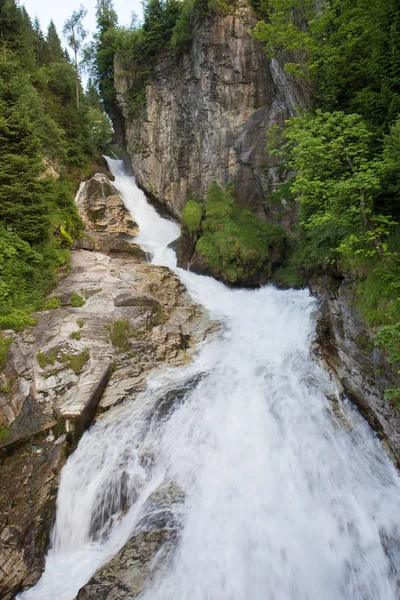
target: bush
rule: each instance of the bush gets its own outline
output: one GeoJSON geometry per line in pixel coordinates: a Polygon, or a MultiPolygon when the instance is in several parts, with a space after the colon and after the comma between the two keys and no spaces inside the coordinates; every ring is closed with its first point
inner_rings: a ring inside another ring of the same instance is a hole
{"type": "Polygon", "coordinates": [[[271,275],[271,251],[273,247],[282,249],[285,233],[281,227],[269,223],[260,219],[249,210],[238,206],[233,197],[233,185],[228,185],[225,191],[213,181],[209,189],[205,206],[205,216],[201,225],[201,235],[196,245],[196,249],[211,267],[220,273],[231,283],[248,282],[253,280],[268,279],[271,275]]]}
{"type": "Polygon", "coordinates": [[[198,231],[200,227],[203,216],[203,207],[197,202],[193,200],[188,200],[184,208],[182,215],[182,224],[189,232],[194,233],[198,231]]]}

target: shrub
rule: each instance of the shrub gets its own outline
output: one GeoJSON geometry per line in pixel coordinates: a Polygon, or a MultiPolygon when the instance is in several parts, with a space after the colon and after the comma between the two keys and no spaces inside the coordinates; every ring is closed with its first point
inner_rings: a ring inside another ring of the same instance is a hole
{"type": "Polygon", "coordinates": [[[183,211],[182,216],[182,224],[189,232],[194,233],[198,231],[200,227],[203,216],[204,211],[202,206],[196,201],[191,199],[186,204],[183,211]]]}

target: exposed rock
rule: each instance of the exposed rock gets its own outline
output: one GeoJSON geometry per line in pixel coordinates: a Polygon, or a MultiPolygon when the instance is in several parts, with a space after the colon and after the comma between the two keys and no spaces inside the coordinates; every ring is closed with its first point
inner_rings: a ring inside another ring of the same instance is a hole
{"type": "Polygon", "coordinates": [[[113,559],[99,569],[77,595],[76,600],[121,600],[125,598],[131,600],[138,597],[154,572],[166,566],[176,541],[178,526],[174,512],[174,506],[179,505],[183,500],[183,492],[171,482],[169,485],[162,485],[152,494],[142,510],[145,515],[124,547],[115,555],[113,559]]]}
{"type": "Polygon", "coordinates": [[[82,221],[87,232],[94,232],[117,236],[123,234],[131,236],[135,236],[138,232],[138,227],[125,206],[121,197],[118,192],[110,182],[106,175],[98,172],[95,176],[86,183],[84,188],[79,195],[77,202],[82,221]]]}
{"type": "MultiPolygon", "coordinates": [[[[90,231],[87,241],[92,245],[86,250],[72,250],[69,274],[59,283],[52,295],[60,300],[61,307],[36,313],[37,324],[19,333],[5,332],[12,340],[0,381],[0,447],[3,453],[0,465],[1,492],[0,496],[1,598],[11,599],[18,590],[35,584],[42,571],[54,515],[59,472],[67,449],[76,444],[88,419],[92,418],[105,385],[101,406],[103,410],[141,391],[151,370],[184,364],[195,350],[196,342],[203,339],[212,326],[205,312],[193,302],[177,276],[168,268],[145,264],[146,254],[135,244],[98,231],[90,231]],[[64,432],[69,433],[54,444],[49,441],[64,432]]],[[[121,197],[116,198],[113,186],[101,175],[92,179],[88,188],[89,193],[80,197],[79,207],[87,227],[104,227],[101,214],[103,209],[113,235],[137,233],[136,225],[127,216],[121,197]],[[94,205],[94,218],[88,214],[94,205]]],[[[139,532],[135,547],[143,543],[152,556],[169,532],[168,526],[139,532]]]]}
{"type": "Polygon", "coordinates": [[[18,592],[35,584],[39,579],[44,568],[46,552],[49,540],[50,525],[54,520],[60,471],[64,463],[67,443],[65,434],[54,442],[49,439],[34,446],[26,446],[0,462],[0,478],[3,482],[0,489],[0,595],[3,600],[11,600],[18,592]]]}
{"type": "Polygon", "coordinates": [[[274,220],[289,220],[296,209],[284,202],[276,206],[264,207],[265,196],[276,184],[280,177],[276,159],[265,154],[265,129],[273,123],[281,124],[293,113],[296,103],[304,104],[304,99],[292,82],[288,82],[279,62],[268,63],[262,44],[252,39],[248,31],[257,23],[248,1],[241,0],[231,15],[210,17],[194,28],[192,46],[178,57],[163,53],[156,62],[153,75],[147,88],[145,109],[135,116],[129,114],[126,93],[132,83],[128,76],[130,64],[123,65],[117,57],[114,65],[117,100],[124,116],[125,132],[117,116],[117,111],[113,110],[114,124],[126,146],[138,184],[180,219],[189,192],[194,197],[203,196],[213,180],[223,186],[233,180],[241,203],[252,206],[259,215],[274,213],[274,220]]]}
{"type": "Polygon", "coordinates": [[[118,307],[129,306],[143,306],[159,308],[161,311],[161,306],[159,302],[153,298],[149,296],[142,295],[136,294],[124,293],[120,294],[114,298],[114,306],[118,307]]]}
{"type": "Polygon", "coordinates": [[[400,379],[387,362],[381,350],[374,346],[372,334],[355,308],[354,292],[350,283],[327,277],[322,277],[311,282],[311,292],[324,299],[318,321],[318,335],[321,353],[329,368],[333,371],[345,392],[356,404],[378,434],[382,438],[398,464],[400,464],[400,412],[393,402],[384,399],[384,389],[400,387],[400,379]]]}

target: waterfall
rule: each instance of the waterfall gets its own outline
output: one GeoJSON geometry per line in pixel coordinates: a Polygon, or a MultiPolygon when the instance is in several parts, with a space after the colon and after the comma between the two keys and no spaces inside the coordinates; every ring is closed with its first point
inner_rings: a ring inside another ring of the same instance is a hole
{"type": "Polygon", "coordinates": [[[183,501],[170,509],[179,531],[166,568],[157,569],[139,598],[143,600],[394,600],[400,595],[400,478],[376,436],[349,401],[339,399],[333,382],[311,354],[311,342],[315,334],[316,300],[306,291],[280,291],[269,285],[257,290],[229,289],[216,280],[177,269],[174,252],[166,246],[180,233],[176,225],[158,216],[130,177],[124,176],[121,161],[108,159],[115,183],[141,230],[137,240],[153,257],[153,263],[167,265],[175,270],[196,302],[203,305],[221,327],[201,345],[192,363],[149,378],[144,392],[109,412],[84,435],[62,471],[53,541],[46,563],[46,571],[36,587],[19,596],[25,600],[71,600],[97,568],[112,557],[145,521],[149,510],[149,498],[163,482],[171,482],[182,491],[183,501]]]}

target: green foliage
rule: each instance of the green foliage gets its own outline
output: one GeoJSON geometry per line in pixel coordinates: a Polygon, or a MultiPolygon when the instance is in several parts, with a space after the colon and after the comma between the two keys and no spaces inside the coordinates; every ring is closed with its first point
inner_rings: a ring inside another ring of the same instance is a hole
{"type": "Polygon", "coordinates": [[[290,265],[285,267],[281,267],[275,270],[273,274],[273,281],[280,286],[287,288],[300,288],[305,286],[305,281],[298,269],[295,267],[290,265]]]}
{"type": "Polygon", "coordinates": [[[65,364],[66,367],[73,370],[77,376],[82,370],[89,358],[89,349],[85,348],[78,354],[66,354],[61,352],[60,348],[56,347],[45,353],[40,352],[36,355],[39,366],[43,369],[49,365],[55,365],[56,362],[65,364]]]}
{"type": "Polygon", "coordinates": [[[8,350],[11,343],[11,337],[4,337],[2,333],[0,331],[0,369],[5,365],[7,357],[8,350]]]}
{"type": "Polygon", "coordinates": [[[71,307],[80,307],[84,306],[86,301],[85,300],[83,297],[76,292],[73,292],[71,295],[70,303],[71,301],[71,307]]]}
{"type": "Polygon", "coordinates": [[[56,297],[54,297],[46,301],[44,308],[46,310],[59,308],[61,305],[60,299],[56,297]]]}
{"type": "Polygon", "coordinates": [[[252,278],[262,275],[267,279],[271,274],[271,249],[281,247],[285,236],[282,228],[263,221],[254,215],[250,210],[240,207],[234,200],[232,185],[228,185],[225,191],[214,182],[209,189],[205,205],[205,216],[201,226],[201,235],[196,245],[196,249],[211,267],[224,275],[229,282],[236,283],[243,281],[251,282],[252,278]]]}
{"type": "Polygon", "coordinates": [[[76,330],[78,331],[75,331],[70,334],[70,338],[73,339],[80,340],[81,338],[81,334],[80,330],[76,330]]]}
{"type": "Polygon", "coordinates": [[[82,318],[78,319],[77,318],[76,322],[79,328],[83,328],[85,322],[84,319],[80,319],[82,318]]]}
{"type": "Polygon", "coordinates": [[[200,227],[203,216],[203,206],[194,200],[191,199],[187,201],[182,214],[182,224],[189,232],[194,233],[198,231],[200,227]]]}
{"type": "Polygon", "coordinates": [[[113,322],[111,331],[110,336],[111,343],[122,351],[125,352],[129,350],[130,346],[129,342],[127,341],[130,334],[130,325],[128,321],[118,320],[113,322]]]}
{"type": "Polygon", "coordinates": [[[52,348],[49,352],[45,353],[41,352],[37,353],[36,357],[40,368],[44,369],[46,366],[50,365],[54,365],[57,359],[60,352],[59,348],[55,347],[56,348],[52,348]]]}
{"type": "Polygon", "coordinates": [[[288,157],[287,165],[297,174],[291,186],[291,191],[301,202],[300,220],[301,230],[301,242],[308,265],[325,264],[340,260],[350,264],[361,257],[369,258],[378,254],[382,256],[388,250],[384,240],[389,234],[394,221],[390,217],[374,212],[374,200],[380,193],[382,176],[387,170],[387,162],[375,160],[372,150],[372,133],[359,115],[340,112],[329,113],[316,110],[315,112],[291,119],[282,134],[283,144],[276,154],[288,157]]]}

